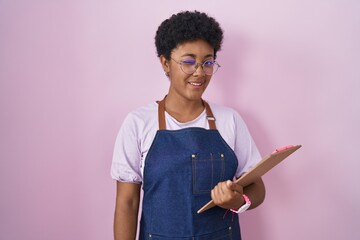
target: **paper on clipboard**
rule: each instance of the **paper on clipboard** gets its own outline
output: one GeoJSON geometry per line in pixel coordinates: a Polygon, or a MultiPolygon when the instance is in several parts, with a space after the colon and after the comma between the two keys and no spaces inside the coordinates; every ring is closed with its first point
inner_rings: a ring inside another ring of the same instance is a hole
{"type": "MultiPolygon", "coordinates": [[[[262,176],[267,172],[286,158],[301,147],[301,145],[297,145],[295,146],[290,146],[282,148],[283,149],[278,149],[273,153],[269,155],[264,158],[250,170],[235,181],[238,184],[244,187],[248,186],[249,185],[262,176]]],[[[200,209],[196,213],[201,213],[215,206],[215,205],[212,200],[205,205],[200,209]]]]}

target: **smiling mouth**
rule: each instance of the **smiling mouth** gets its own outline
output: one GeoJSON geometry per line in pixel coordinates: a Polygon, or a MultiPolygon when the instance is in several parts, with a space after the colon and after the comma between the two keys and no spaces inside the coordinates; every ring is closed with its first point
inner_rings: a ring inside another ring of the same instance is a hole
{"type": "Polygon", "coordinates": [[[202,82],[187,82],[190,84],[194,86],[201,86],[206,82],[204,81],[202,82]]]}

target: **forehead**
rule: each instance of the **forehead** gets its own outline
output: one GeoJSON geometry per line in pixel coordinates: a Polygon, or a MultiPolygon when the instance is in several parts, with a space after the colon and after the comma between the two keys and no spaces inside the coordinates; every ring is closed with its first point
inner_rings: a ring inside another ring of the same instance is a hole
{"type": "Polygon", "coordinates": [[[172,52],[171,55],[174,57],[179,57],[188,55],[189,56],[199,57],[200,58],[214,56],[214,48],[207,42],[203,40],[195,40],[193,41],[188,41],[178,45],[172,52]]]}

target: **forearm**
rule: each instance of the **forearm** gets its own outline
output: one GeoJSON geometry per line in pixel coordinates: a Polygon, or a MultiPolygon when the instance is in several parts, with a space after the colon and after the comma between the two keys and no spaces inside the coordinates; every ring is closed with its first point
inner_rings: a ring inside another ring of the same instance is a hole
{"type": "Polygon", "coordinates": [[[253,183],[243,189],[245,195],[248,196],[251,201],[251,205],[249,209],[252,209],[257,207],[264,201],[265,197],[265,187],[263,182],[262,179],[258,179],[253,183]]]}
{"type": "Polygon", "coordinates": [[[138,206],[137,208],[133,208],[130,206],[118,206],[115,211],[114,222],[114,239],[117,240],[135,240],[136,236],[137,229],[138,211],[138,206]]]}
{"type": "Polygon", "coordinates": [[[115,212],[114,221],[114,240],[135,240],[137,231],[138,213],[139,209],[140,195],[140,184],[132,183],[125,183],[117,182],[117,191],[115,212]]]}

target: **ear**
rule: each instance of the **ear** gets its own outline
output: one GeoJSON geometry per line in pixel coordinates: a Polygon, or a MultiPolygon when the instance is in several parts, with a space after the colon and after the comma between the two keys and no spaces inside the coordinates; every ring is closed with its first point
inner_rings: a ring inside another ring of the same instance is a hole
{"type": "Polygon", "coordinates": [[[161,55],[159,59],[163,69],[165,73],[165,74],[169,74],[170,70],[170,65],[169,61],[164,57],[166,56],[161,55]]]}

